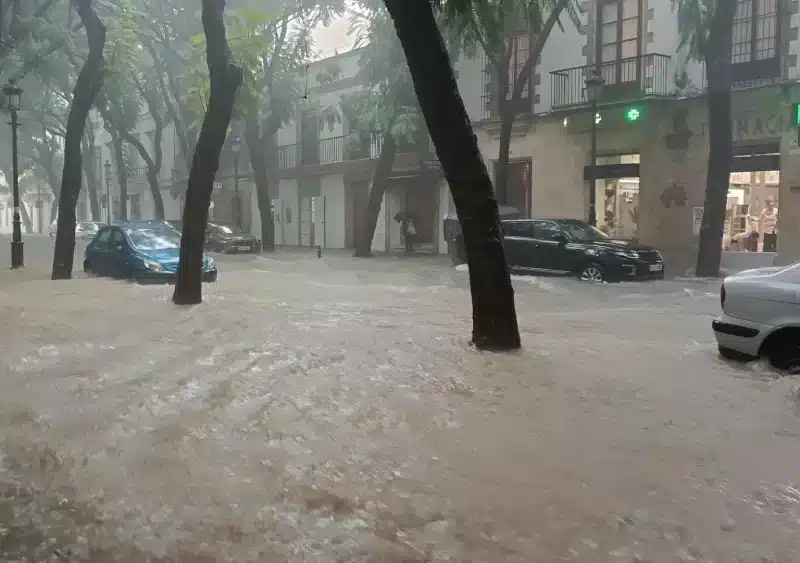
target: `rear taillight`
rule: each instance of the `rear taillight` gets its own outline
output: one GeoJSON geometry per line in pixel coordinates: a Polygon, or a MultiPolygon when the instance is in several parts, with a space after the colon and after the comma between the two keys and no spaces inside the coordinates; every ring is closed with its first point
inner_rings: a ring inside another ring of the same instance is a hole
{"type": "Polygon", "coordinates": [[[724,283],[723,284],[720,293],[721,308],[724,309],[725,302],[726,298],[726,291],[724,283]]]}

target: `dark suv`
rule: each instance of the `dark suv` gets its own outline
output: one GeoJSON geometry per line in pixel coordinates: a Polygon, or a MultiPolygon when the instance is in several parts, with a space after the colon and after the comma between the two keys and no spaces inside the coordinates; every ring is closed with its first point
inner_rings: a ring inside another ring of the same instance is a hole
{"type": "MultiPolygon", "coordinates": [[[[576,276],[585,281],[612,281],[664,279],[664,262],[661,254],[657,249],[612,237],[583,221],[571,219],[520,219],[502,221],[506,259],[513,273],[539,273],[576,276]]],[[[457,249],[460,258],[464,258],[463,245],[458,244],[457,249]]]]}

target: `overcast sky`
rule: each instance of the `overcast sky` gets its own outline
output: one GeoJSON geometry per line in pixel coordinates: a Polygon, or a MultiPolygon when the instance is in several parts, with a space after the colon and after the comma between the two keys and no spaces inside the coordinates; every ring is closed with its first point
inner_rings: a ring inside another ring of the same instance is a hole
{"type": "Polygon", "coordinates": [[[336,52],[341,53],[352,49],[354,38],[347,35],[349,24],[347,17],[343,17],[333,21],[327,28],[321,27],[315,30],[313,34],[314,38],[314,46],[319,55],[319,59],[333,56],[336,52]]]}

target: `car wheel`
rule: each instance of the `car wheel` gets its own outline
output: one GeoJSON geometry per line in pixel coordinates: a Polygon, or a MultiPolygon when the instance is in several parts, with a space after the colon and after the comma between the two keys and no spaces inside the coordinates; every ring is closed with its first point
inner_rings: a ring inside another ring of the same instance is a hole
{"type": "Polygon", "coordinates": [[[769,357],[770,364],[775,368],[782,371],[788,372],[789,375],[796,375],[800,374],[800,343],[786,343],[786,344],[776,347],[769,357]]]}
{"type": "Polygon", "coordinates": [[[722,346],[718,346],[719,355],[726,359],[738,362],[750,362],[756,360],[757,358],[753,356],[722,346]]]}
{"type": "Polygon", "coordinates": [[[588,263],[579,271],[579,278],[583,281],[599,283],[605,280],[602,267],[595,263],[588,263]]]}

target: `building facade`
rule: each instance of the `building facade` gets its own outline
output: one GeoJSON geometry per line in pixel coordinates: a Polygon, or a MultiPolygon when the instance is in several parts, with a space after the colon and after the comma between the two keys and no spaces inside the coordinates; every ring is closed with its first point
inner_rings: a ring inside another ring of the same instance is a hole
{"type": "MultiPolygon", "coordinates": [[[[553,31],[525,91],[524,107],[515,124],[510,152],[512,161],[506,200],[538,216],[588,218],[590,189],[596,192],[598,225],[619,236],[634,237],[662,248],[675,273],[692,268],[695,258],[704,197],[708,151],[705,65],[691,59],[681,45],[677,19],[670,2],[651,0],[592,0],[584,2],[581,25],[578,29],[569,22],[553,31]],[[597,116],[592,115],[584,82],[594,71],[604,80],[597,116]],[[590,187],[590,134],[593,117],[597,123],[596,185],[590,187]]],[[[733,32],[732,59],[734,77],[733,114],[735,145],[734,173],[747,173],[748,184],[732,182],[739,192],[730,200],[727,233],[750,227],[737,222],[743,214],[757,214],[769,195],[777,200],[779,212],[778,259],[785,262],[800,259],[800,188],[797,128],[791,114],[792,104],[799,101],[797,53],[800,49],[798,3],[791,0],[738,0],[733,32]],[[756,179],[768,175],[774,181],[771,187],[756,179]]],[[[493,114],[492,77],[486,66],[467,60],[458,62],[460,86],[486,160],[493,166],[498,152],[499,122],[493,114]]],[[[531,39],[523,35],[514,39],[512,65],[524,58],[531,39]]]]}
{"type": "MultiPolygon", "coordinates": [[[[568,20],[554,29],[524,90],[511,138],[509,179],[504,201],[537,216],[588,218],[590,189],[595,191],[598,225],[618,236],[630,237],[661,247],[675,274],[693,266],[704,197],[708,152],[706,82],[704,64],[691,59],[681,44],[677,17],[667,0],[585,0],[578,27],[568,20]],[[594,71],[604,80],[596,116],[592,115],[584,83],[594,71]],[[590,161],[591,119],[597,121],[597,161],[593,172],[590,161]]],[[[732,45],[735,88],[733,99],[735,150],[727,235],[752,228],[749,217],[758,213],[768,196],[777,200],[779,212],[778,252],[780,261],[800,260],[800,158],[796,125],[789,112],[800,99],[798,56],[800,19],[797,0],[736,0],[737,6],[732,45]]],[[[311,64],[306,73],[304,94],[297,102],[297,117],[277,132],[277,164],[271,179],[275,240],[278,245],[335,248],[352,248],[364,218],[371,179],[381,149],[379,137],[353,135],[353,122],[340,110],[342,97],[365,86],[357,78],[359,51],[353,51],[311,64]]],[[[403,248],[398,213],[414,213],[422,248],[446,253],[440,219],[454,207],[427,137],[399,147],[372,245],[377,252],[403,248]]],[[[500,130],[493,74],[484,56],[456,62],[460,90],[489,168],[493,170],[498,155],[500,130]]],[[[233,180],[231,155],[223,155],[211,216],[230,222],[237,184],[243,204],[243,226],[260,235],[260,217],[245,158],[237,182],[233,180]]],[[[164,162],[159,178],[167,218],[180,218],[187,175],[170,127],[164,134],[164,162]]],[[[131,167],[128,208],[130,216],[152,217],[153,205],[142,162],[131,167]]],[[[521,33],[513,38],[510,76],[515,77],[526,58],[532,37],[521,33]]],[[[98,169],[110,158],[110,138],[103,132],[95,149],[98,169]]],[[[150,149],[153,123],[145,116],[135,132],[150,149]]],[[[119,197],[114,174],[111,183],[112,200],[119,197]]]]}

